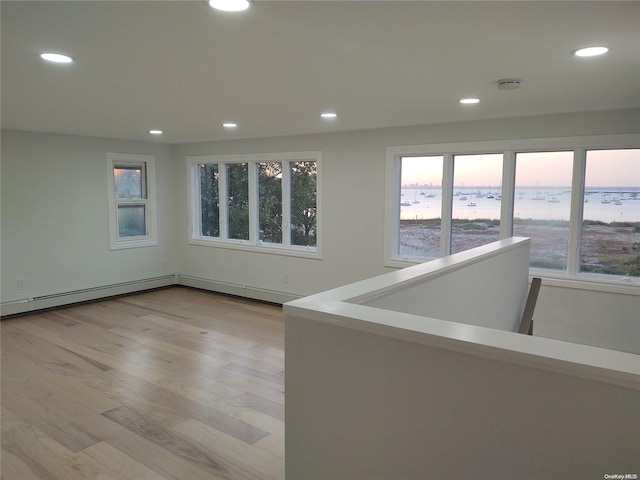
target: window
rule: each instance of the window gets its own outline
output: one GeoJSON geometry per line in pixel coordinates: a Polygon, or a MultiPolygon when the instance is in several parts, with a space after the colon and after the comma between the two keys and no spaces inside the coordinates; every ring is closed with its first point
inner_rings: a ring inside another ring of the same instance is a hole
{"type": "Polygon", "coordinates": [[[454,155],[454,199],[452,205],[451,253],[455,253],[499,240],[500,236],[501,193],[503,154],[499,154],[484,154],[454,155]]]}
{"type": "Polygon", "coordinates": [[[217,164],[209,165],[203,164],[199,165],[200,195],[200,232],[202,236],[209,237],[220,237],[219,218],[219,187],[218,181],[219,177],[217,164]]]}
{"type": "Polygon", "coordinates": [[[109,153],[107,157],[109,174],[108,180],[109,213],[110,235],[110,249],[119,249],[157,245],[157,236],[155,218],[155,157],[147,155],[113,154],[109,153]]]}
{"type": "Polygon", "coordinates": [[[395,252],[402,257],[413,257],[436,258],[440,256],[441,219],[442,215],[442,194],[443,156],[401,157],[401,191],[398,250],[395,252]]]}
{"type": "Polygon", "coordinates": [[[258,163],[259,209],[259,241],[275,244],[281,244],[283,237],[283,214],[282,187],[283,165],[281,162],[258,163]]]}
{"type": "Polygon", "coordinates": [[[291,204],[290,210],[291,216],[291,244],[300,246],[315,247],[317,234],[316,230],[317,200],[316,202],[317,163],[312,161],[290,162],[291,194],[290,200],[291,204]]]}
{"type": "Polygon", "coordinates": [[[315,152],[274,154],[215,156],[192,156],[187,158],[189,175],[190,243],[194,244],[224,247],[319,258],[319,182],[320,152],[315,152]]]}
{"type": "Polygon", "coordinates": [[[586,152],[586,166],[584,203],[580,255],[580,271],[613,275],[640,276],[640,149],[621,149],[617,150],[590,150],[586,152]]]}
{"type": "Polygon", "coordinates": [[[226,165],[227,195],[227,202],[228,238],[232,239],[249,240],[249,196],[248,163],[235,163],[226,165]]]}
{"type": "Polygon", "coordinates": [[[387,148],[387,174],[385,232],[385,266],[402,266],[461,251],[514,235],[532,238],[530,265],[537,275],[559,278],[563,277],[602,282],[630,282],[640,285],[640,223],[640,134],[593,137],[558,138],[396,147],[387,148]],[[439,196],[438,201],[428,200],[429,195],[439,196]]]}
{"type": "Polygon", "coordinates": [[[530,256],[530,267],[543,268],[566,271],[568,254],[570,226],[572,176],[574,155],[574,151],[556,151],[554,152],[525,152],[516,154],[516,168],[513,231],[514,236],[531,237],[530,256]]]}

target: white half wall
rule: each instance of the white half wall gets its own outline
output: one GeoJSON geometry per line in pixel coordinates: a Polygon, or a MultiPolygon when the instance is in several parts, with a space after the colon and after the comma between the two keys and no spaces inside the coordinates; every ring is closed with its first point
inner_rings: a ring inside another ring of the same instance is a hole
{"type": "MultiPolygon", "coordinates": [[[[527,480],[604,478],[605,473],[636,473],[640,468],[638,461],[640,417],[638,409],[639,390],[473,355],[355,330],[299,317],[294,313],[286,321],[286,418],[286,478],[293,480],[329,479],[333,480],[516,479],[527,480]]],[[[528,344],[551,340],[523,336],[528,344]]]]}
{"type": "MultiPolygon", "coordinates": [[[[359,303],[376,308],[503,330],[511,332],[518,332],[528,292],[529,252],[530,239],[519,239],[519,243],[512,238],[468,250],[447,258],[453,265],[453,258],[468,257],[474,261],[463,268],[452,270],[431,279],[426,283],[420,282],[402,286],[390,292],[359,303]],[[509,243],[513,242],[499,250],[496,245],[509,243]]],[[[437,265],[438,261],[422,264],[422,266],[437,265]]]]}
{"type": "MultiPolygon", "coordinates": [[[[498,269],[507,279],[490,283],[484,293],[495,302],[502,302],[505,280],[520,285],[519,297],[526,296],[528,240],[510,239],[293,301],[285,305],[286,385],[286,477],[292,479],[372,480],[403,479],[556,479],[601,478],[607,473],[634,473],[639,470],[640,368],[636,355],[505,331],[501,318],[495,318],[491,328],[468,324],[464,318],[446,320],[392,309],[402,305],[404,289],[425,292],[425,302],[443,303],[444,307],[426,305],[426,311],[451,313],[447,307],[457,299],[428,295],[431,282],[456,284],[460,273],[473,278],[479,265],[488,274],[498,269]],[[522,267],[504,268],[499,255],[511,256],[522,267]],[[515,257],[509,255],[524,247],[527,251],[515,257]]],[[[510,318],[520,310],[516,302],[509,311],[494,312],[510,318]]],[[[416,305],[421,301],[414,296],[409,301],[416,305]]],[[[474,295],[465,290],[459,296],[474,295]]]]}

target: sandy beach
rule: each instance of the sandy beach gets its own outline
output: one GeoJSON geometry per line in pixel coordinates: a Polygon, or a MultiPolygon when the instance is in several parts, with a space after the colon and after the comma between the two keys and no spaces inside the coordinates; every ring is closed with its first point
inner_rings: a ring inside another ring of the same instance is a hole
{"type": "MultiPolygon", "coordinates": [[[[638,275],[637,269],[625,270],[624,264],[640,254],[640,224],[597,224],[583,226],[583,239],[581,249],[581,263],[585,269],[607,273],[638,275]]],[[[564,269],[566,265],[569,232],[568,225],[547,225],[521,223],[514,225],[514,236],[531,237],[531,265],[544,268],[564,269]]],[[[413,256],[437,255],[439,251],[440,231],[439,226],[428,225],[427,222],[402,221],[400,229],[400,255],[413,256]]],[[[499,239],[499,226],[493,222],[487,223],[481,220],[476,220],[454,225],[452,232],[452,253],[458,252],[495,241],[499,239]]]]}

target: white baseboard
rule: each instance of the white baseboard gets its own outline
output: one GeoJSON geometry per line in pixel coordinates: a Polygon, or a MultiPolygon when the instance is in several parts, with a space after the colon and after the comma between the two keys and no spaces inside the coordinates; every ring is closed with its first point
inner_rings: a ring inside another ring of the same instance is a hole
{"type": "Polygon", "coordinates": [[[226,294],[279,304],[281,304],[301,298],[301,296],[285,292],[270,290],[249,286],[183,275],[178,275],[176,284],[226,294]]]}
{"type": "Polygon", "coordinates": [[[28,299],[23,299],[14,301],[0,303],[0,316],[5,316],[19,314],[28,312],[32,310],[32,306],[28,299]]]}
{"type": "Polygon", "coordinates": [[[219,293],[228,294],[246,298],[280,304],[301,298],[301,296],[289,293],[189,276],[176,274],[122,283],[48,295],[0,303],[0,317],[32,312],[44,309],[131,293],[173,285],[181,285],[219,293]]]}
{"type": "Polygon", "coordinates": [[[32,298],[0,303],[0,315],[5,316],[24,313],[81,302],[95,300],[108,297],[132,293],[140,291],[168,286],[176,284],[176,275],[168,275],[164,276],[90,288],[41,296],[32,298]]]}

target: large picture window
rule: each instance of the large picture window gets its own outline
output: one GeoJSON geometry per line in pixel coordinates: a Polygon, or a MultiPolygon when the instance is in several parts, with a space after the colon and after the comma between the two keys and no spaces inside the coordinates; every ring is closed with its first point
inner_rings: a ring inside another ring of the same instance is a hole
{"type": "Polygon", "coordinates": [[[320,152],[303,152],[276,154],[215,156],[191,156],[187,158],[190,202],[190,243],[304,256],[319,257],[320,203],[319,198],[320,152]]]}
{"type": "Polygon", "coordinates": [[[387,148],[387,171],[390,181],[387,185],[386,206],[385,265],[396,266],[421,262],[512,236],[531,237],[530,266],[536,275],[573,278],[585,280],[640,283],[640,135],[541,139],[395,147],[387,148]]]}
{"type": "Polygon", "coordinates": [[[153,156],[145,155],[121,154],[111,154],[107,154],[110,237],[110,249],[119,249],[157,245],[157,239],[155,219],[155,160],[153,156]]]}

